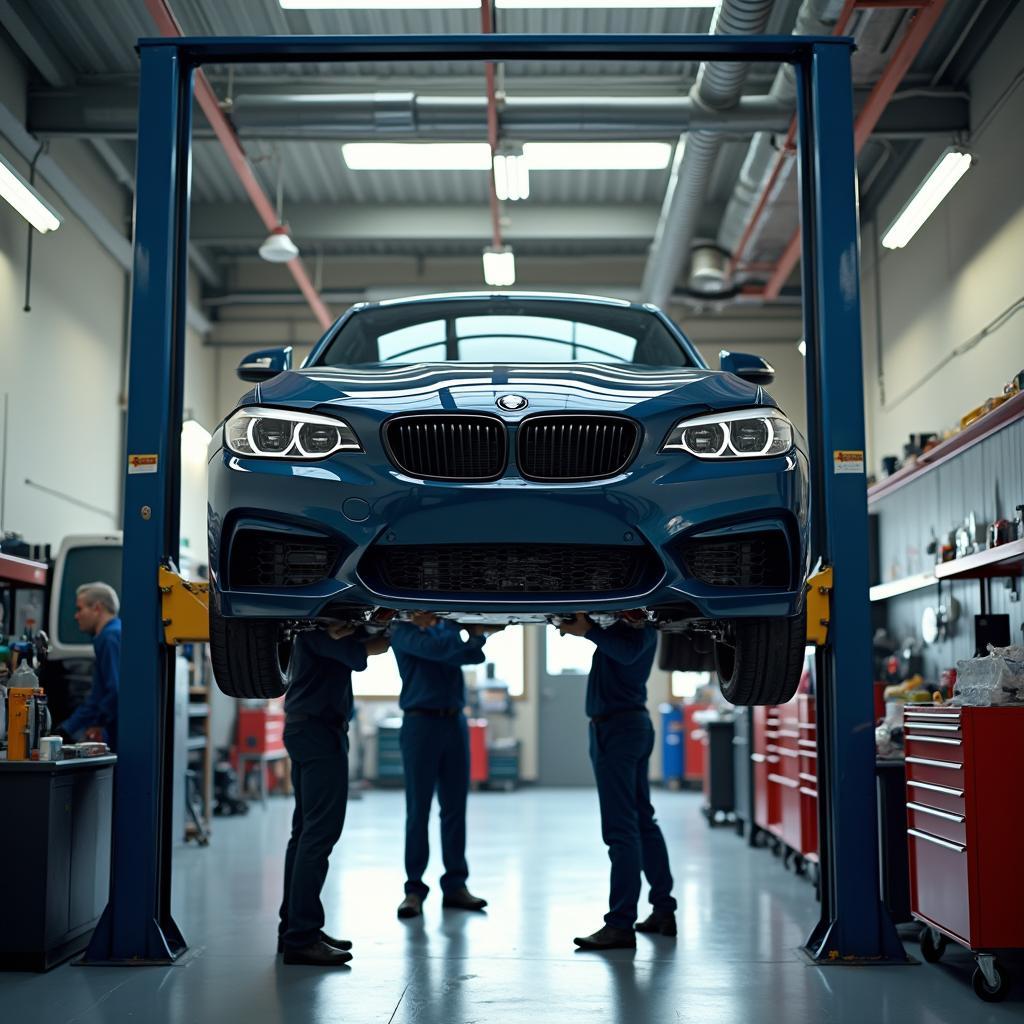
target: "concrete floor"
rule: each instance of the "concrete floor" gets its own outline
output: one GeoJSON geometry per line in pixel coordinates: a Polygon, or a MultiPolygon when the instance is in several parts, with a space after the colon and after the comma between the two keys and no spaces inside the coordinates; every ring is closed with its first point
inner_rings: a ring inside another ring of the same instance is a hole
{"type": "Polygon", "coordinates": [[[217,819],[213,847],[181,849],[176,858],[176,918],[192,948],[184,963],[166,968],[83,968],[65,965],[45,975],[0,974],[0,1021],[80,1024],[270,1022],[421,1024],[612,1022],[619,1024],[774,1022],[897,1022],[901,1024],[1022,1020],[1024,1013],[1024,972],[1004,1005],[986,1005],[972,995],[969,955],[952,949],[941,965],[871,968],[809,968],[795,953],[817,916],[812,888],[764,851],[751,851],[729,829],[708,830],[694,793],[658,793],[655,800],[673,859],[680,908],[678,941],[639,935],[637,952],[575,953],[571,937],[599,927],[606,897],[607,859],[600,841],[595,792],[590,790],[526,790],[513,794],[472,794],[470,802],[470,886],[492,902],[486,916],[441,910],[434,863],[426,881],[435,885],[422,920],[400,923],[393,914],[402,894],[402,795],[395,791],[372,792],[351,804],[344,838],[335,854],[326,894],[329,929],[356,942],[350,971],[287,967],[274,957],[276,914],[291,801],[275,799],[241,819],[217,819]]]}

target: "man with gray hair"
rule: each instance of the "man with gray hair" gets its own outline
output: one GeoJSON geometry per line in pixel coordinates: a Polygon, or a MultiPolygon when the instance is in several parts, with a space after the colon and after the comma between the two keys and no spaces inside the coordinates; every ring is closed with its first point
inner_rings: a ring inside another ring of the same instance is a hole
{"type": "Polygon", "coordinates": [[[86,583],[77,588],[75,618],[80,630],[92,636],[95,655],[93,684],[85,701],[58,727],[58,732],[68,738],[107,742],[111,749],[117,749],[117,710],[121,641],[121,621],[118,616],[119,600],[114,588],[103,582],[86,583]]]}

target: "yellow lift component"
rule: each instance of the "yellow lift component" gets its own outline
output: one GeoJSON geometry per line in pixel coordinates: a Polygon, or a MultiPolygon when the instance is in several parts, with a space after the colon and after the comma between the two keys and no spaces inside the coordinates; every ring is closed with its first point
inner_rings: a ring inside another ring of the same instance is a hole
{"type": "Polygon", "coordinates": [[[819,562],[807,581],[806,614],[806,637],[809,644],[824,646],[827,640],[830,621],[830,595],[833,589],[833,570],[831,566],[826,566],[819,562]]]}
{"type": "Polygon", "coordinates": [[[168,567],[160,566],[158,580],[161,597],[162,622],[166,644],[172,646],[189,642],[209,642],[209,586],[208,582],[188,581],[168,567]]]}

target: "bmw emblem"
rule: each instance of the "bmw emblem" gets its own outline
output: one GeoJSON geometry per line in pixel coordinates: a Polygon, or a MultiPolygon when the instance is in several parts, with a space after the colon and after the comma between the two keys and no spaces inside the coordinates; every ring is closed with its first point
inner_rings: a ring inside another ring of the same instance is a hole
{"type": "Polygon", "coordinates": [[[512,394],[500,396],[496,401],[497,406],[503,410],[512,412],[524,409],[528,404],[528,400],[523,396],[512,394]]]}

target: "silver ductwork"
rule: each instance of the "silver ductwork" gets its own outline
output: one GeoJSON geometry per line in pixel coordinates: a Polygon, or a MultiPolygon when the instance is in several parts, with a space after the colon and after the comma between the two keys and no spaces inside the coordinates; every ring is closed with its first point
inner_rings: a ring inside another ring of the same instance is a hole
{"type": "MultiPolygon", "coordinates": [[[[778,150],[773,134],[777,129],[758,132],[752,140],[719,228],[717,239],[719,245],[730,252],[734,252],[742,237],[752,210],[759,197],[778,150]]],[[[794,35],[831,35],[844,5],[844,0],[804,0],[797,14],[793,30],[794,35]]],[[[789,64],[782,64],[767,95],[769,99],[790,110],[794,108],[797,88],[795,68],[789,64]]]]}
{"type": "MultiPolygon", "coordinates": [[[[720,133],[699,129],[679,139],[677,152],[643,279],[642,293],[646,301],[665,306],[682,270],[697,230],[698,219],[707,195],[710,181],[721,143],[720,133]]],[[[746,62],[705,62],[701,66],[690,96],[695,105],[720,113],[733,109],[738,105],[749,66],[746,62]]],[[[722,0],[712,27],[716,34],[762,34],[770,16],[774,0],[722,0]]]]}

